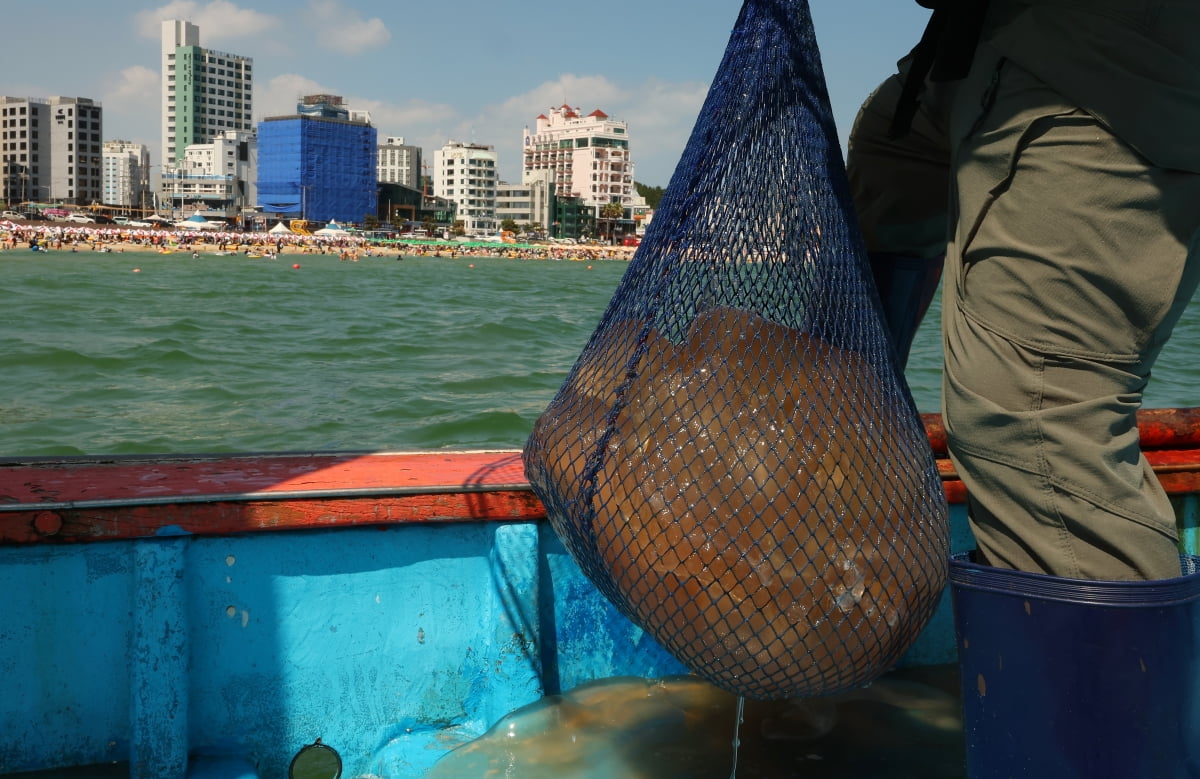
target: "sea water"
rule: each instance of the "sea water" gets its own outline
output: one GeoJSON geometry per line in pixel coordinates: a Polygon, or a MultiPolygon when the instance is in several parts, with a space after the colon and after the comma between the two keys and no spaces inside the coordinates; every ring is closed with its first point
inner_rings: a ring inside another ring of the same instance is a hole
{"type": "Polygon", "coordinates": [[[3,455],[234,452],[308,450],[394,450],[519,448],[577,356],[627,265],[613,261],[578,262],[372,257],[344,263],[335,255],[285,255],[276,260],[185,254],[31,252],[15,250],[0,253],[0,288],[4,317],[0,332],[0,438],[3,455]]]}
{"type": "MultiPolygon", "coordinates": [[[[389,450],[519,448],[584,346],[628,265],[617,261],[532,261],[491,258],[371,257],[348,263],[333,255],[286,255],[275,260],[190,254],[32,252],[0,251],[0,373],[0,456],[322,450],[389,450]]],[[[692,678],[603,680],[547,699],[508,716],[481,739],[443,758],[433,776],[729,777],[737,699],[692,678]]],[[[829,700],[747,704],[740,731],[739,776],[961,777],[963,763],[955,668],[897,670],[864,690],[829,700]]],[[[1162,357],[1146,398],[1148,407],[1194,406],[1200,344],[1200,306],[1192,305],[1162,357]]],[[[939,410],[941,359],[936,302],[914,342],[907,377],[919,411],[939,410]]]]}
{"type": "MultiPolygon", "coordinates": [[[[275,260],[216,255],[0,251],[0,456],[342,450],[496,449],[521,447],[598,322],[627,266],[621,261],[538,261],[494,258],[370,257],[346,263],[334,255],[285,255],[275,260]]],[[[1196,406],[1195,386],[1200,378],[1200,306],[1191,306],[1162,357],[1145,399],[1147,407],[1196,406]]],[[[939,411],[941,360],[936,302],[915,340],[907,375],[919,411],[939,411]]]]}

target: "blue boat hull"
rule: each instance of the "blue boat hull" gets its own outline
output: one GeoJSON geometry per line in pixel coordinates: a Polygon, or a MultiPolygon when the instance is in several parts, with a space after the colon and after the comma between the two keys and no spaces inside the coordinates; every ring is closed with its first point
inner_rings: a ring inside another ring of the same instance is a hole
{"type": "MultiPolygon", "coordinates": [[[[0,646],[0,666],[7,688],[1,707],[0,773],[121,761],[130,763],[129,776],[163,779],[198,774],[283,778],[292,755],[318,738],[341,753],[347,776],[422,777],[445,752],[480,735],[511,710],[588,681],[613,676],[657,676],[685,672],[678,662],[612,608],[581,573],[545,522],[481,522],[338,529],[207,538],[187,535],[80,545],[0,548],[0,589],[9,594],[0,646]]],[[[906,660],[913,663],[942,663],[954,660],[950,613],[945,605],[906,660]]]]}
{"type": "MultiPolygon", "coordinates": [[[[0,774],[116,763],[114,775],[146,779],[283,779],[297,750],[318,740],[341,753],[345,777],[421,778],[446,752],[477,737],[513,710],[589,681],[616,676],[656,677],[684,672],[680,664],[614,609],[583,575],[510,471],[515,457],[468,463],[443,486],[408,483],[409,461],[378,456],[197,461],[194,491],[160,486],[186,467],[178,462],[0,463],[0,588],[6,599],[0,631],[0,729],[0,774]],[[363,487],[369,476],[348,471],[357,458],[395,481],[363,487]],[[347,484],[341,492],[318,482],[321,473],[347,484]],[[107,479],[116,497],[96,497],[107,479]]],[[[1177,509],[1185,552],[1196,555],[1198,449],[1178,448],[1157,454],[1177,509]]],[[[907,665],[940,665],[957,661],[949,594],[903,662],[907,665]]],[[[954,553],[972,548],[963,502],[951,500],[954,553]]],[[[438,453],[434,465],[443,473],[464,458],[438,453]]]]}

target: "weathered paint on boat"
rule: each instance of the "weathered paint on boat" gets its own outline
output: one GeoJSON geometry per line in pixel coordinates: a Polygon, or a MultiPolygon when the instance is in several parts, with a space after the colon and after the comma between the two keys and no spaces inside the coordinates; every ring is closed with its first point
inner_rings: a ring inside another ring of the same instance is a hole
{"type": "MultiPolygon", "coordinates": [[[[103,457],[0,460],[0,588],[6,599],[0,631],[0,673],[6,681],[0,704],[0,773],[117,763],[119,773],[140,779],[284,777],[295,751],[319,738],[342,753],[346,776],[419,777],[452,747],[478,736],[503,715],[530,702],[594,679],[620,675],[659,676],[684,669],[611,607],[585,579],[558,541],[523,476],[519,452],[266,454],[225,456],[103,457]]],[[[1185,552],[1197,553],[1197,494],[1200,490],[1200,408],[1144,411],[1139,424],[1146,453],[1176,503],[1185,552]]],[[[969,549],[963,489],[947,459],[940,419],[928,414],[924,419],[952,509],[954,551],[969,549]]],[[[955,660],[951,614],[945,602],[904,663],[937,664],[955,660]]]]}

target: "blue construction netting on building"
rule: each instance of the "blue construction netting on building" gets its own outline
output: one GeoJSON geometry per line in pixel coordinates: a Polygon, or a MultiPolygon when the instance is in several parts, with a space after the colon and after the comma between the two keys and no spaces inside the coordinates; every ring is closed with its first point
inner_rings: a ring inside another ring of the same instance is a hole
{"type": "Polygon", "coordinates": [[[264,120],[258,127],[258,205],[267,215],[278,214],[286,218],[361,223],[368,214],[374,215],[377,211],[376,128],[361,123],[312,117],[291,116],[264,120]]]}

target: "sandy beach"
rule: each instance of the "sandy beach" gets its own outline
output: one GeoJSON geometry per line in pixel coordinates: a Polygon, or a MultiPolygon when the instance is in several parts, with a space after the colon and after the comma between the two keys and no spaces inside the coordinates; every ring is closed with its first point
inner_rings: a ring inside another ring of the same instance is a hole
{"type": "Polygon", "coordinates": [[[397,257],[405,256],[470,257],[510,257],[515,259],[570,260],[629,260],[635,252],[634,247],[551,243],[521,244],[471,242],[391,241],[370,241],[354,234],[323,236],[256,232],[246,233],[217,232],[211,233],[184,230],[140,229],[47,223],[0,222],[0,250],[37,247],[49,252],[158,252],[164,254],[219,254],[252,256],[333,254],[347,260],[368,256],[397,257]]]}

